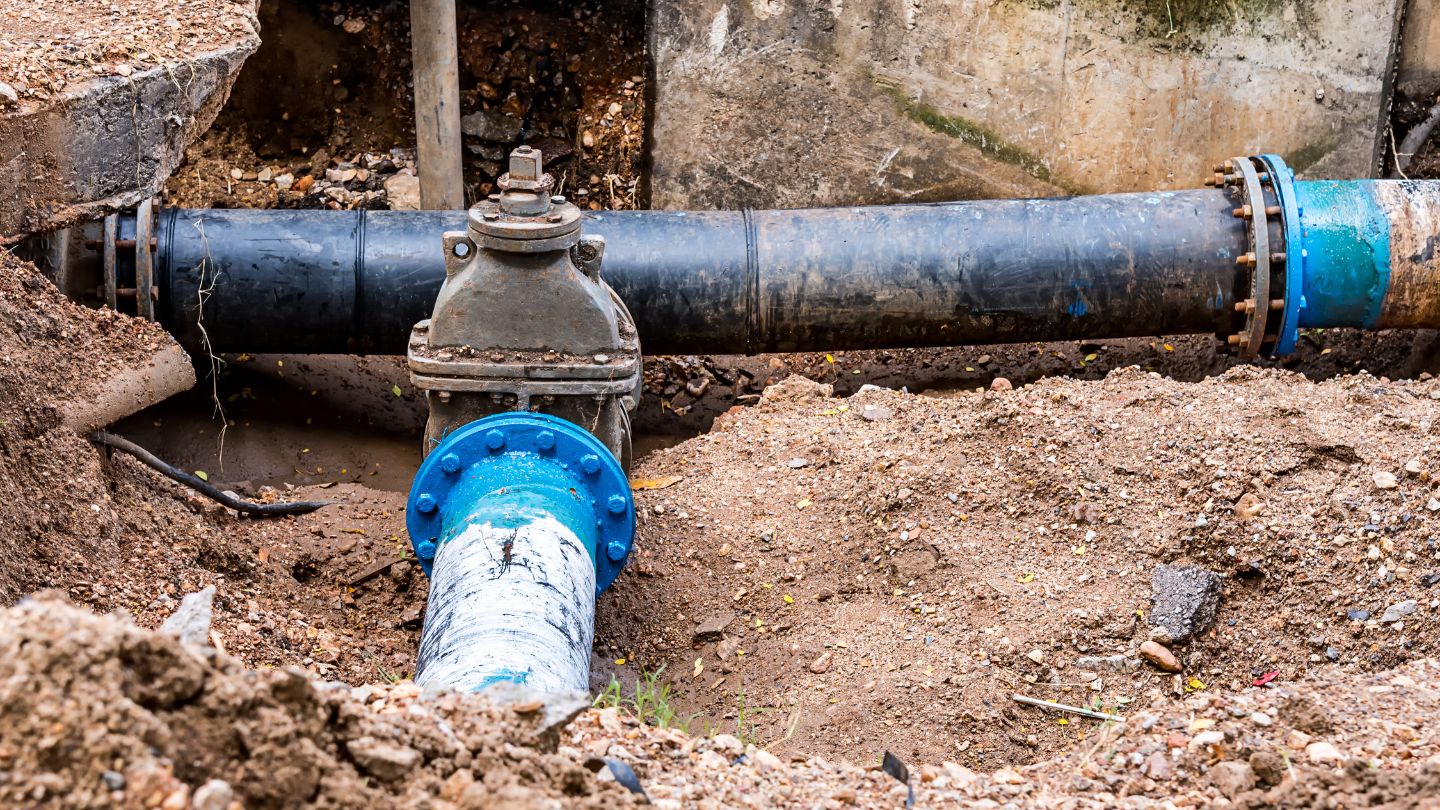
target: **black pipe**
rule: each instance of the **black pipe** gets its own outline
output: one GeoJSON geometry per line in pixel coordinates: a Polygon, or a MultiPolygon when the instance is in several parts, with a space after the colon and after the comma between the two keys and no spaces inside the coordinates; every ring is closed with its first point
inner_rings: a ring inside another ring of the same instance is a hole
{"type": "MultiPolygon", "coordinates": [[[[1069,198],[832,209],[728,212],[609,212],[590,215],[585,230],[607,237],[603,274],[634,313],[647,353],[725,353],[909,347],[1214,332],[1225,330],[1236,298],[1236,257],[1245,252],[1245,226],[1232,216],[1233,200],[1221,189],[1069,198]]],[[[439,234],[465,228],[465,212],[367,212],[167,209],[160,214],[157,261],[161,322],[189,346],[199,346],[202,325],[214,352],[403,353],[412,324],[428,316],[445,273],[439,234]],[[203,291],[203,318],[196,318],[203,291]]]]}

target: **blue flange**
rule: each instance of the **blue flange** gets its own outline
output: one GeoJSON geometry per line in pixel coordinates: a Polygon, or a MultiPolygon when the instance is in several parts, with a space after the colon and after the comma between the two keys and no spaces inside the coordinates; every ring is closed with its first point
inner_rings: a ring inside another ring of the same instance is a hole
{"type": "Polygon", "coordinates": [[[458,535],[472,520],[498,521],[539,510],[569,526],[587,544],[596,569],[596,593],[604,591],[624,567],[632,544],[636,522],[633,498],[625,472],[610,450],[588,431],[564,419],[540,413],[514,412],[486,416],[451,433],[425,457],[415,477],[406,506],[406,524],[413,550],[428,577],[439,545],[458,535]]]}
{"type": "Polygon", "coordinates": [[[1267,167],[1272,186],[1279,201],[1286,244],[1285,287],[1283,294],[1284,308],[1281,313],[1277,339],[1271,354],[1277,356],[1286,355],[1293,351],[1298,340],[1301,309],[1305,308],[1305,298],[1303,294],[1304,234],[1295,186],[1294,174],[1281,157],[1273,154],[1259,155],[1259,160],[1267,167]]]}

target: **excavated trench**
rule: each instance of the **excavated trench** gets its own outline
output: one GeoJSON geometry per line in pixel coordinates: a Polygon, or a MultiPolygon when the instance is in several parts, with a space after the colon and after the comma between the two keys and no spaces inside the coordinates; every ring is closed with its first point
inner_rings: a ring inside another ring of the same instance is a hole
{"type": "MultiPolygon", "coordinates": [[[[1298,678],[1334,647],[1340,662],[1367,671],[1400,663],[1409,653],[1376,653],[1375,633],[1340,619],[1350,610],[1382,611],[1409,587],[1347,559],[1335,575],[1365,594],[1350,599],[1306,593],[1303,570],[1315,560],[1285,550],[1294,539],[1351,533],[1363,547],[1386,540],[1417,577],[1436,566],[1411,518],[1426,501],[1423,485],[1394,504],[1367,488],[1371,465],[1395,466],[1428,449],[1404,437],[1334,436],[1318,417],[1302,439],[1277,438],[1262,397],[1293,419],[1313,386],[1299,377],[1239,370],[1211,336],[822,354],[646,358],[646,398],[635,418],[640,476],[667,484],[643,492],[639,559],[600,604],[594,687],[660,672],[696,730],[730,731],[774,747],[865,760],[887,747],[924,761],[954,760],[985,769],[1035,761],[1082,744],[1086,732],[1010,706],[1008,692],[1039,684],[1044,698],[1103,699],[1109,707],[1208,688],[1130,668],[1071,683],[1076,658],[1119,655],[1143,635],[1150,572],[1161,562],[1205,564],[1227,577],[1220,627],[1189,650],[1213,684],[1235,689],[1274,669],[1298,678]],[[1219,460],[1232,478],[1212,479],[1210,459],[1238,440],[1295,464],[1278,468],[1252,456],[1219,460]],[[1223,412],[1229,386],[1241,391],[1237,428],[1184,409],[1188,399],[1223,412]],[[927,396],[868,391],[849,401],[800,384],[763,396],[762,391],[798,373],[846,398],[868,384],[927,396]],[[1231,509],[1247,491],[1275,504],[1258,524],[1231,509]],[[1029,390],[984,395],[998,377],[1029,390]],[[1262,629],[1276,636],[1262,651],[1245,635],[1262,629]]],[[[194,559],[243,586],[222,599],[222,630],[249,664],[295,663],[357,683],[405,674],[413,663],[426,581],[406,557],[401,508],[419,453],[425,410],[398,357],[223,356],[196,390],[131,417],[114,429],[176,463],[251,497],[276,491],[337,500],[328,511],[281,526],[202,508],[233,539],[206,540],[194,559]]],[[[166,188],[166,203],[186,207],[397,207],[414,204],[408,22],[404,3],[264,3],[262,49],[245,65],[230,102],[166,188]]],[[[645,207],[647,83],[643,2],[524,3],[466,4],[461,11],[462,106],[467,116],[465,183],[470,198],[489,193],[506,150],[525,141],[543,147],[572,196],[592,209],[645,207]]],[[[1298,351],[1279,365],[1317,381],[1360,372],[1395,380],[1419,379],[1440,368],[1434,334],[1334,331],[1304,333],[1298,351]]],[[[1427,390],[1332,381],[1316,394],[1337,414],[1355,402],[1405,402],[1391,419],[1421,423],[1427,390]]],[[[183,591],[207,579],[178,573],[167,590],[183,591]]],[[[1434,653],[1432,634],[1407,639],[1410,651],[1434,653]]],[[[140,612],[142,621],[164,616],[163,598],[140,612]]]]}

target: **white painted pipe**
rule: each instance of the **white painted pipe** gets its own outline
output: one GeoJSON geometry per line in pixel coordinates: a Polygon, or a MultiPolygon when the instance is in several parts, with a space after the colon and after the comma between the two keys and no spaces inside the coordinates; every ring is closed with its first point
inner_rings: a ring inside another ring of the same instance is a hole
{"type": "Polygon", "coordinates": [[[417,685],[435,685],[473,692],[500,681],[518,682],[542,692],[588,692],[596,594],[595,567],[582,540],[564,524],[549,516],[522,521],[517,528],[497,527],[488,522],[469,525],[454,538],[440,544],[436,552],[415,677],[417,685]]]}

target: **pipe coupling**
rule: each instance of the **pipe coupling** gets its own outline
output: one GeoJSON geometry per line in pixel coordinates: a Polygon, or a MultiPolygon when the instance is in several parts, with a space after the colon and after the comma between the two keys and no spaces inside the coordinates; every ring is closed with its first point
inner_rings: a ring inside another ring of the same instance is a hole
{"type": "Polygon", "coordinates": [[[510,412],[485,417],[452,432],[428,453],[417,473],[406,504],[406,525],[413,551],[428,577],[441,546],[475,523],[517,527],[537,519],[556,519],[584,542],[595,569],[596,595],[609,586],[623,568],[631,550],[636,523],[634,501],[624,469],[605,444],[583,428],[559,417],[533,412],[510,412]]]}

